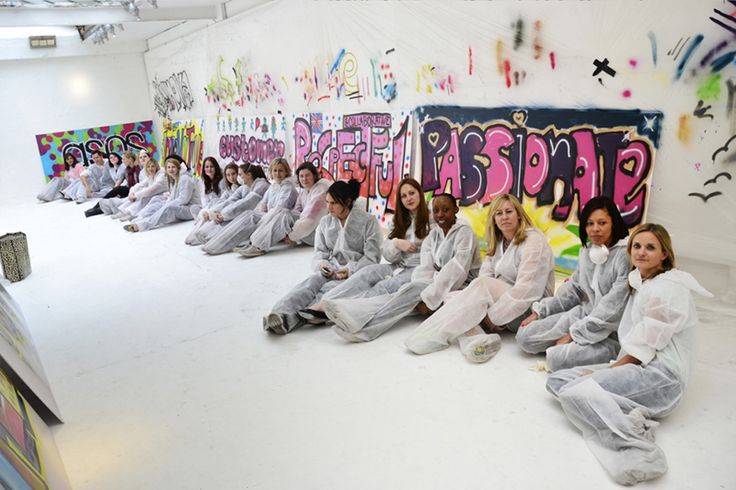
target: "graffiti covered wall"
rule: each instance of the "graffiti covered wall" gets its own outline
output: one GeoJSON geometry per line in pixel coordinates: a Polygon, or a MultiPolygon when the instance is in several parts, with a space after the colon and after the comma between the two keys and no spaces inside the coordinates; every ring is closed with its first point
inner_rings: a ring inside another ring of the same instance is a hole
{"type": "Polygon", "coordinates": [[[91,155],[93,151],[100,150],[106,153],[113,152],[121,153],[126,150],[136,151],[144,149],[157,158],[157,147],[153,136],[152,121],[139,122],[64,131],[45,134],[39,134],[35,136],[45,175],[47,179],[62,175],[64,171],[64,155],[68,153],[72,154],[82,163],[86,165],[91,162],[91,155]]]}
{"type": "Polygon", "coordinates": [[[616,202],[628,226],[633,227],[645,220],[650,193],[650,181],[654,165],[655,151],[659,143],[662,113],[652,111],[587,109],[466,108],[447,106],[424,106],[417,109],[420,132],[419,138],[422,186],[425,191],[449,192],[458,197],[462,206],[474,204],[487,205],[496,196],[509,192],[523,201],[552,241],[557,241],[556,251],[559,266],[567,270],[573,268],[577,250],[575,246],[577,218],[581,209],[591,198],[601,195],[609,196],[616,202]]]}
{"type": "Polygon", "coordinates": [[[286,155],[287,141],[287,135],[286,118],[279,114],[254,116],[233,116],[229,112],[227,116],[214,116],[208,122],[208,128],[206,154],[215,156],[223,165],[232,161],[238,164],[249,163],[267,166],[272,159],[286,155]]]}
{"type": "Polygon", "coordinates": [[[294,166],[307,161],[322,169],[323,177],[333,180],[355,179],[361,183],[361,195],[367,199],[367,209],[385,223],[385,213],[395,210],[395,187],[403,176],[410,173],[411,167],[412,117],[411,111],[390,113],[363,113],[341,114],[308,113],[292,115],[294,159],[294,166]]]}
{"type": "Polygon", "coordinates": [[[204,156],[205,137],[204,132],[204,119],[193,119],[185,121],[164,121],[161,147],[163,157],[173,154],[181,156],[186,163],[188,167],[194,171],[197,176],[201,173],[201,167],[204,156]]]}

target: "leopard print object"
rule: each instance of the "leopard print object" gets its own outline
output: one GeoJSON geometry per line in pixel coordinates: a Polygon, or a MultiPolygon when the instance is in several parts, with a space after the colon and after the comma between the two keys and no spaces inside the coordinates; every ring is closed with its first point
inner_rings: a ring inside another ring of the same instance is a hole
{"type": "Polygon", "coordinates": [[[4,275],[10,282],[17,282],[28,276],[31,272],[31,267],[27,239],[25,234],[21,232],[17,232],[4,235],[0,238],[0,261],[4,275]]]}

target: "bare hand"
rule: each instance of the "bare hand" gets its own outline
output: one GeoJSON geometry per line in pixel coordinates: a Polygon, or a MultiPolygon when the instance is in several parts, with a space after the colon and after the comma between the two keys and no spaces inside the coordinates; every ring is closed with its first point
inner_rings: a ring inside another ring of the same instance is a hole
{"type": "Polygon", "coordinates": [[[412,242],[404,239],[399,239],[394,239],[394,244],[400,251],[408,253],[413,253],[417,251],[416,245],[412,242]]]}
{"type": "Polygon", "coordinates": [[[206,221],[210,220],[210,217],[208,212],[204,211],[202,211],[201,215],[203,220],[206,221]]]}
{"type": "Polygon", "coordinates": [[[288,235],[282,240],[288,245],[293,247],[297,244],[289,238],[288,235]]]}
{"type": "Polygon", "coordinates": [[[570,343],[573,341],[572,336],[568,333],[556,341],[556,345],[561,345],[570,343]]]}
{"type": "Polygon", "coordinates": [[[128,198],[130,202],[135,202],[137,198],[136,198],[135,194],[131,193],[130,192],[128,198]]]}
{"type": "Polygon", "coordinates": [[[416,310],[421,314],[425,316],[429,316],[434,312],[422,301],[416,306],[416,310]]]}
{"type": "Polygon", "coordinates": [[[213,219],[215,223],[220,224],[224,222],[224,216],[218,212],[214,215],[213,219]]]}
{"type": "Polygon", "coordinates": [[[92,188],[87,187],[86,190],[86,197],[91,197],[93,193],[91,189],[92,188]]]}
{"type": "Polygon", "coordinates": [[[346,279],[349,277],[350,273],[349,269],[340,269],[336,271],[335,270],[334,276],[335,274],[335,279],[341,280],[346,279]]]}
{"type": "Polygon", "coordinates": [[[589,370],[584,370],[580,377],[588,376],[594,373],[592,372],[594,371],[589,370]]]}
{"type": "Polygon", "coordinates": [[[320,267],[320,271],[323,276],[327,278],[332,277],[335,272],[328,266],[324,265],[320,267]]]}
{"type": "Polygon", "coordinates": [[[539,315],[535,312],[531,314],[522,321],[519,328],[527,326],[530,323],[538,319],[539,319],[539,315]]]}

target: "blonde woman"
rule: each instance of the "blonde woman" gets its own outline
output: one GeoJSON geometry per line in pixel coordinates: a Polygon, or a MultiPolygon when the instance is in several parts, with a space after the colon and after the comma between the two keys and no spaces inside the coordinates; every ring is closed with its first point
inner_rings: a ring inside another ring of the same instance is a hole
{"type": "Polygon", "coordinates": [[[425,354],[446,348],[453,340],[458,339],[463,353],[471,362],[485,362],[497,352],[501,345],[498,333],[504,330],[515,332],[534,302],[554,293],[553,254],[544,235],[532,225],[531,220],[517,199],[513,195],[505,194],[495,198],[491,204],[487,223],[488,253],[477,278],[468,287],[446,301],[444,305],[420,325],[406,341],[407,348],[417,354],[425,354]],[[491,333],[486,335],[481,325],[491,333]]]}
{"type": "Polygon", "coordinates": [[[165,172],[159,165],[157,161],[149,156],[145,150],[140,150],[138,157],[138,161],[142,170],[139,182],[131,188],[126,199],[118,205],[116,211],[112,206],[110,210],[113,212],[111,218],[126,221],[137,217],[138,213],[148,205],[153,199],[159,199],[162,203],[165,199],[162,195],[167,189],[167,178],[165,172]]]}
{"type": "Polygon", "coordinates": [[[207,241],[203,248],[205,252],[212,255],[241,250],[239,247],[247,244],[252,234],[256,229],[260,221],[268,211],[277,208],[292,209],[296,203],[298,193],[293,183],[289,178],[292,172],[287,160],[283,158],[278,158],[273,160],[269,166],[269,173],[271,177],[271,184],[254,210],[244,212],[207,241]]]}
{"type": "Polygon", "coordinates": [[[125,231],[134,232],[145,231],[181,220],[193,220],[201,208],[201,195],[197,192],[194,180],[188,173],[182,171],[181,165],[184,161],[177,155],[170,155],[165,159],[168,188],[169,194],[165,202],[153,213],[136,219],[132,223],[124,227],[125,231]]]}
{"type": "Polygon", "coordinates": [[[652,420],[669,414],[678,406],[688,383],[691,358],[694,353],[694,336],[698,321],[692,291],[704,296],[712,296],[688,273],[675,269],[675,255],[670,237],[663,226],[655,224],[642,224],[631,233],[627,248],[634,268],[627,277],[632,292],[625,306],[618,330],[621,349],[615,362],[564,369],[551,374],[547,382],[547,389],[557,398],[570,421],[581,430],[591,451],[617,483],[627,485],[659,477],[667,471],[665,454],[654,442],[653,430],[659,423],[652,420]]]}

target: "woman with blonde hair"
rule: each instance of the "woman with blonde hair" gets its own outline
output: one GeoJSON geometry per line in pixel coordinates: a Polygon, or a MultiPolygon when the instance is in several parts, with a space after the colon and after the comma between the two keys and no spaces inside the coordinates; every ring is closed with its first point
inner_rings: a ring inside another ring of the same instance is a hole
{"type": "Polygon", "coordinates": [[[288,179],[292,173],[291,168],[287,160],[283,158],[275,158],[269,166],[269,173],[272,179],[271,184],[254,210],[246,211],[217,232],[214,236],[210,237],[202,248],[207,253],[213,255],[234,251],[240,251],[246,249],[251,235],[257,228],[258,224],[268,211],[277,208],[292,209],[296,203],[297,191],[292,180],[288,179]]]}
{"type": "MultiPolygon", "coordinates": [[[[141,150],[138,155],[138,161],[142,169],[141,175],[138,183],[131,187],[127,197],[118,206],[116,210],[111,206],[112,213],[111,218],[126,221],[135,218],[153,199],[160,199],[162,203],[165,199],[162,195],[167,189],[167,178],[165,172],[160,166],[157,160],[149,156],[145,150],[141,150]]],[[[113,204],[112,200],[109,204],[113,204]]]]}
{"type": "Polygon", "coordinates": [[[131,224],[123,226],[125,230],[131,232],[139,232],[148,230],[178,221],[193,220],[201,208],[201,196],[192,177],[182,170],[183,159],[177,155],[170,155],[165,159],[168,188],[168,196],[163,204],[155,203],[149,203],[150,208],[152,204],[160,206],[155,212],[138,217],[131,224]]]}
{"type": "Polygon", "coordinates": [[[712,296],[689,273],[675,269],[675,256],[670,236],[662,225],[648,223],[639,226],[630,234],[627,249],[634,268],[628,275],[628,283],[632,291],[625,306],[618,330],[621,349],[615,362],[570,368],[552,373],[547,382],[547,390],[557,397],[568,419],[581,430],[590,450],[617,483],[627,485],[659,477],[667,471],[665,454],[654,442],[653,430],[659,423],[652,420],[668,415],[677,407],[687,386],[694,347],[695,329],[698,322],[692,291],[704,296],[712,296]]]}
{"type": "Polygon", "coordinates": [[[505,194],[497,197],[491,203],[487,224],[488,251],[478,276],[468,287],[447,300],[443,306],[419,326],[406,341],[407,348],[417,354],[425,354],[446,348],[453,340],[458,339],[463,353],[471,362],[485,362],[497,352],[501,345],[498,333],[504,330],[515,331],[533,303],[543,297],[551,295],[554,291],[554,257],[543,233],[532,226],[531,220],[517,199],[513,195],[505,194]],[[493,332],[486,335],[483,329],[493,332]]]}

